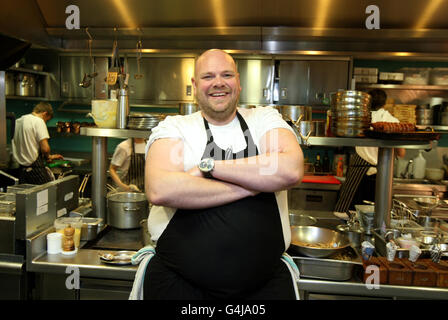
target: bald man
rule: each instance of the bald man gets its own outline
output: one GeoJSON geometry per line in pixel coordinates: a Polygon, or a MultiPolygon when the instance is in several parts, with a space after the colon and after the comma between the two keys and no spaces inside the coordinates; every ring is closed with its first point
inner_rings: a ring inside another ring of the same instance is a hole
{"type": "Polygon", "coordinates": [[[145,192],[153,205],[148,220],[148,227],[153,239],[157,243],[156,252],[147,266],[144,283],[144,299],[296,299],[293,279],[287,265],[282,258],[291,241],[286,189],[299,183],[303,176],[303,154],[294,132],[277,111],[270,107],[259,107],[251,109],[238,109],[238,98],[241,90],[239,76],[233,57],[221,50],[213,49],[205,52],[196,60],[194,76],[192,82],[200,111],[186,116],[169,116],[153,130],[146,148],[145,192]]]}

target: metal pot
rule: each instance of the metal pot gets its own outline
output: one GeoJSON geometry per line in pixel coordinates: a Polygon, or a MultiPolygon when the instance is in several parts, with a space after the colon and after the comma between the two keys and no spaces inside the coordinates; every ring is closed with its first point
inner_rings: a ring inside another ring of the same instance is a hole
{"type": "Polygon", "coordinates": [[[107,205],[108,209],[107,216],[107,223],[113,227],[120,229],[134,229],[140,227],[140,221],[148,217],[148,201],[144,193],[136,192],[118,192],[108,195],[107,200],[107,205]]]}
{"type": "Polygon", "coordinates": [[[188,115],[196,112],[200,110],[198,104],[194,103],[180,103],[179,106],[179,113],[182,115],[188,115]]]}
{"type": "Polygon", "coordinates": [[[14,96],[15,94],[15,78],[14,73],[5,72],[5,95],[8,96],[14,96]]]}
{"type": "Polygon", "coordinates": [[[349,240],[352,247],[360,247],[361,242],[363,233],[361,228],[351,227],[347,225],[337,225],[337,230],[343,234],[348,237],[349,240]]]}
{"type": "Polygon", "coordinates": [[[284,106],[280,106],[276,107],[282,115],[285,120],[287,121],[291,121],[297,122],[300,117],[302,114],[302,121],[311,121],[312,119],[312,107],[310,106],[299,106],[288,105],[284,106]]]}
{"type": "Polygon", "coordinates": [[[313,120],[314,126],[314,131],[312,134],[313,136],[317,136],[320,137],[325,136],[325,127],[326,123],[325,120],[313,120]]]}
{"type": "Polygon", "coordinates": [[[15,94],[18,96],[35,96],[36,94],[36,79],[34,75],[22,73],[18,73],[16,78],[15,87],[15,94]]]}

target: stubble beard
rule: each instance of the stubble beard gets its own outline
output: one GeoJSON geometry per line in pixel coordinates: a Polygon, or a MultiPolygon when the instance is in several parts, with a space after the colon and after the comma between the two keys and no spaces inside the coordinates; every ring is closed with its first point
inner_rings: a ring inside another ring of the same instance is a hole
{"type": "Polygon", "coordinates": [[[208,102],[206,98],[198,96],[196,98],[198,102],[200,109],[210,118],[219,121],[223,121],[228,119],[235,111],[237,107],[239,96],[236,96],[231,99],[224,108],[220,110],[216,110],[211,103],[208,102]]]}

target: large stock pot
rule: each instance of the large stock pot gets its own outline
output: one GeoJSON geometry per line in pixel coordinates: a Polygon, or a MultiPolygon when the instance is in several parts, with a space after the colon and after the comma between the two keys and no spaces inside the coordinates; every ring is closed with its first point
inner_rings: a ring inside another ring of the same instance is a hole
{"type": "Polygon", "coordinates": [[[111,226],[120,229],[132,229],[141,228],[140,221],[148,217],[148,210],[149,204],[145,194],[140,192],[117,192],[108,195],[107,200],[107,223],[111,226]]]}

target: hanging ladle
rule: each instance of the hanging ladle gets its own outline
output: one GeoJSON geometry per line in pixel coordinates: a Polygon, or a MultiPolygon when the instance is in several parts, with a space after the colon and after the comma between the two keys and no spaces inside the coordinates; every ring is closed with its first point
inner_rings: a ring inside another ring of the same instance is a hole
{"type": "Polygon", "coordinates": [[[136,57],[137,63],[137,72],[134,76],[135,79],[138,80],[142,79],[143,78],[143,74],[141,74],[140,69],[140,64],[142,49],[142,43],[140,39],[137,43],[137,59],[136,57]]]}

